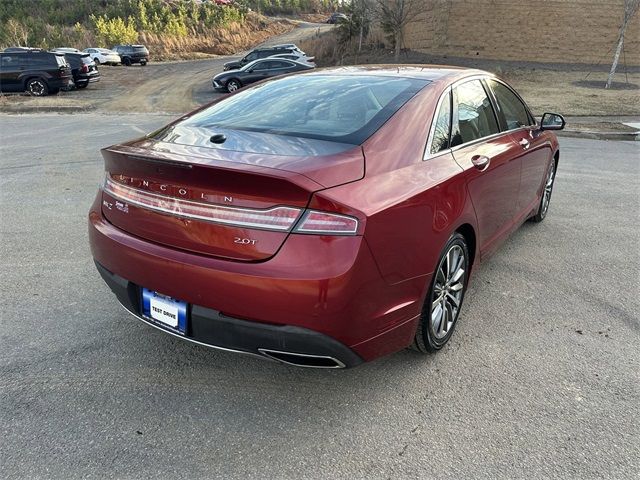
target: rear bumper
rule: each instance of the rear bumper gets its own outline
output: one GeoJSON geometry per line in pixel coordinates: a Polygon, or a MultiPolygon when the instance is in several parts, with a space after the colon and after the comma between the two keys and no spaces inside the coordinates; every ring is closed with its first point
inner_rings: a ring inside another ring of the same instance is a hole
{"type": "Polygon", "coordinates": [[[89,215],[89,239],[94,260],[112,275],[104,279],[111,285],[124,282],[127,296],[113,289],[123,305],[139,317],[136,305],[140,286],[186,302],[194,307],[194,312],[212,324],[210,336],[206,328],[193,332],[191,340],[215,347],[257,353],[262,348],[305,354],[330,356],[349,366],[400,350],[412,343],[428,278],[421,277],[391,286],[382,279],[365,240],[360,236],[327,237],[291,234],[276,255],[267,261],[257,262],[230,261],[164,246],[131,235],[109,223],[100,211],[101,197],[99,193],[89,215]],[[250,326],[253,330],[263,332],[265,328],[273,338],[258,337],[263,343],[244,344],[242,331],[250,326]],[[229,334],[221,334],[222,325],[229,325],[229,334]],[[313,336],[311,343],[301,342],[298,338],[309,340],[313,336]],[[302,335],[290,336],[291,331],[302,335]]]}
{"type": "Polygon", "coordinates": [[[101,75],[98,71],[94,73],[90,74],[81,74],[74,78],[74,83],[81,83],[79,84],[86,83],[92,83],[100,81],[101,75]]]}
{"type": "Polygon", "coordinates": [[[163,328],[141,314],[140,295],[140,287],[129,281],[110,272],[96,261],[96,266],[100,274],[125,309],[142,321],[185,340],[217,349],[260,356],[299,366],[318,368],[339,368],[352,367],[362,363],[362,359],[346,346],[327,336],[311,330],[287,325],[271,325],[237,319],[222,314],[218,311],[197,305],[190,305],[190,318],[185,336],[179,335],[163,328]]]}

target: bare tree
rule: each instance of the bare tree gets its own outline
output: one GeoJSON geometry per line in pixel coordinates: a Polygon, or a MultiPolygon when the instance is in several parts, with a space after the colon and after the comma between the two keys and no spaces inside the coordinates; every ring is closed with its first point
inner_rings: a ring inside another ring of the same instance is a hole
{"type": "Polygon", "coordinates": [[[616,50],[611,68],[605,88],[610,88],[612,83],[615,72],[618,66],[619,58],[623,48],[625,32],[631,20],[637,12],[640,6],[640,0],[625,0],[624,7],[624,13],[623,20],[618,37],[616,50]]]}
{"type": "Polygon", "coordinates": [[[404,43],[404,35],[406,26],[414,21],[419,12],[421,4],[425,4],[419,0],[376,0],[377,2],[382,28],[386,31],[393,37],[395,49],[394,59],[398,63],[401,47],[404,43]]]}

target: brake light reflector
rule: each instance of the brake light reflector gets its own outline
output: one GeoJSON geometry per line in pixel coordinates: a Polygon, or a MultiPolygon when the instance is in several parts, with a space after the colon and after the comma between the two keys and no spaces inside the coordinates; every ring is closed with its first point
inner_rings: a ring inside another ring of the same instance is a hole
{"type": "Polygon", "coordinates": [[[103,189],[104,192],[124,202],[155,211],[182,217],[190,218],[229,225],[283,231],[288,231],[292,228],[299,216],[301,209],[290,207],[275,207],[267,209],[255,209],[223,206],[211,204],[206,204],[157,194],[137,189],[117,183],[107,176],[103,189]]]}
{"type": "Polygon", "coordinates": [[[305,213],[302,219],[294,231],[299,233],[345,235],[355,235],[358,228],[358,219],[348,216],[324,212],[310,210],[305,213]]]}

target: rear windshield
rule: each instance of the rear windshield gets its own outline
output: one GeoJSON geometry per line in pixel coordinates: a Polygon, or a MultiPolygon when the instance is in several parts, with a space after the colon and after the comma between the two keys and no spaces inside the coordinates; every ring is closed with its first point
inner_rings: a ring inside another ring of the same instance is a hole
{"type": "Polygon", "coordinates": [[[58,65],[61,66],[67,66],[68,64],[64,55],[54,55],[55,58],[58,65]]]}
{"type": "Polygon", "coordinates": [[[429,82],[425,80],[368,75],[328,75],[297,75],[265,83],[243,91],[224,100],[183,121],[179,125],[213,129],[222,128],[271,133],[334,141],[343,143],[360,144],[377,130],[403,105],[429,82]]]}
{"type": "Polygon", "coordinates": [[[132,49],[136,52],[145,52],[147,51],[146,47],[142,46],[136,46],[132,49]]]}

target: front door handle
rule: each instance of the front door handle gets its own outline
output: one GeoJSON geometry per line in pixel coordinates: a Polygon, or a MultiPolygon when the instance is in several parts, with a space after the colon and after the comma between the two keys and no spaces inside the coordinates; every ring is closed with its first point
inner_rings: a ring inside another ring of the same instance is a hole
{"type": "Polygon", "coordinates": [[[481,171],[485,171],[489,166],[490,162],[490,158],[486,156],[482,155],[476,155],[471,158],[471,161],[476,168],[481,171]]]}
{"type": "Polygon", "coordinates": [[[525,138],[523,138],[517,143],[524,149],[528,149],[530,145],[530,141],[525,138]]]}

